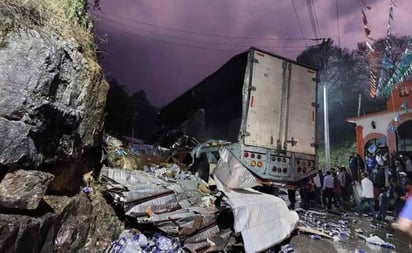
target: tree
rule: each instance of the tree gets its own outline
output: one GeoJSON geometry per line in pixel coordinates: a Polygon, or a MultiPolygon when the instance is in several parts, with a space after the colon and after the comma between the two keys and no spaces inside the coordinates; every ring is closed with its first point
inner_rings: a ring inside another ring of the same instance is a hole
{"type": "Polygon", "coordinates": [[[356,86],[359,82],[358,77],[354,68],[355,61],[352,54],[348,50],[344,50],[333,45],[332,39],[326,39],[321,44],[311,47],[296,58],[298,62],[311,66],[318,69],[319,77],[320,81],[318,89],[318,103],[321,107],[318,111],[318,125],[317,134],[318,138],[317,143],[323,146],[324,142],[324,126],[323,121],[324,117],[323,106],[323,93],[320,89],[325,86],[327,87],[329,99],[328,103],[329,111],[329,133],[331,145],[342,145],[345,140],[350,140],[354,141],[353,126],[345,121],[350,113],[352,117],[356,111],[357,95],[354,97],[354,91],[357,91],[356,86]]]}
{"type": "MultiPolygon", "coordinates": [[[[408,44],[408,38],[404,36],[400,37],[390,36],[391,49],[390,53],[386,52],[386,38],[377,40],[372,46],[374,53],[372,53],[365,43],[358,43],[358,49],[351,51],[345,50],[334,46],[331,39],[324,40],[319,44],[308,49],[298,56],[297,61],[304,64],[317,68],[319,72],[320,82],[320,87],[325,84],[328,88],[329,102],[328,100],[329,114],[330,142],[332,147],[338,147],[344,145],[346,140],[353,143],[355,137],[353,125],[346,122],[346,118],[358,115],[358,97],[361,96],[361,101],[360,114],[364,114],[384,110],[386,106],[386,102],[387,96],[370,97],[371,70],[378,78],[382,68],[382,58],[386,54],[396,67],[408,44]]],[[[322,146],[324,145],[323,108],[318,111],[318,119],[319,125],[317,134],[318,138],[317,143],[322,146]]],[[[319,105],[323,105],[323,93],[318,91],[318,101],[319,105]]],[[[388,72],[389,77],[393,72],[392,70],[388,72]]]]}
{"type": "Polygon", "coordinates": [[[134,123],[133,127],[135,136],[146,140],[150,140],[154,134],[155,125],[156,121],[156,117],[158,109],[151,105],[151,104],[148,100],[144,91],[141,90],[136,92],[132,95],[130,99],[133,107],[134,115],[134,123]]]}
{"type": "Polygon", "coordinates": [[[105,113],[105,131],[110,134],[117,136],[127,135],[127,136],[131,135],[132,127],[133,123],[133,107],[129,96],[125,90],[123,86],[119,85],[115,79],[109,81],[110,87],[107,97],[106,102],[105,113]]]}

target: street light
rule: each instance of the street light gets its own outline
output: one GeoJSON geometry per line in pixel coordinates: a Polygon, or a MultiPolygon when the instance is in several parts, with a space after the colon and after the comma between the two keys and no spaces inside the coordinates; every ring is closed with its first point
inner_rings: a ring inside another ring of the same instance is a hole
{"type": "Polygon", "coordinates": [[[325,169],[328,170],[330,169],[330,149],[329,130],[329,126],[328,107],[328,89],[326,84],[325,82],[323,86],[324,106],[324,125],[325,153],[325,169]]]}

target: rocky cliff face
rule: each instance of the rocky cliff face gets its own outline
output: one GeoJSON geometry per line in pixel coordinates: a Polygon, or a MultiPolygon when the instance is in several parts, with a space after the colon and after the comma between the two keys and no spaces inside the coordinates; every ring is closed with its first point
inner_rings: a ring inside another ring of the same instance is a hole
{"type": "Polygon", "coordinates": [[[88,61],[80,52],[79,45],[73,40],[62,40],[55,34],[39,29],[21,28],[16,31],[8,33],[3,43],[5,44],[0,50],[0,135],[4,138],[0,138],[0,164],[7,167],[12,167],[18,164],[38,167],[46,163],[52,164],[62,160],[78,160],[86,149],[99,145],[98,141],[101,137],[103,113],[108,86],[98,66],[93,62],[88,61]]]}
{"type": "MultiPolygon", "coordinates": [[[[115,216],[113,211],[100,195],[79,193],[81,184],[85,184],[82,175],[86,172],[97,168],[99,149],[102,138],[104,109],[108,87],[100,67],[91,53],[94,49],[89,47],[75,34],[83,28],[77,25],[81,17],[75,16],[85,12],[83,0],[66,1],[60,0],[5,0],[0,2],[0,252],[87,252],[101,252],[104,248],[104,240],[110,241],[120,233],[121,222],[109,218],[115,216]],[[99,225],[99,219],[107,216],[106,222],[99,225]],[[106,239],[97,238],[97,232],[106,239]],[[67,192],[74,197],[64,196],[67,192]]],[[[89,31],[85,25],[84,34],[89,31]]]]}

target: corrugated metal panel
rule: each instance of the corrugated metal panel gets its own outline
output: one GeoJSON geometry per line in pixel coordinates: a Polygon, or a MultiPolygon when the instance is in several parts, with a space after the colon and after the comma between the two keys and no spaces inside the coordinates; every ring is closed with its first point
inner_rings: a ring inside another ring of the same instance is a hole
{"type": "Polygon", "coordinates": [[[154,196],[158,196],[164,194],[168,192],[170,192],[170,190],[164,189],[159,188],[157,189],[146,188],[146,189],[135,190],[126,192],[123,193],[126,199],[126,203],[139,200],[146,199],[154,196]]]}
{"type": "Polygon", "coordinates": [[[237,180],[242,182],[243,178],[238,178],[234,172],[238,169],[225,164],[220,168],[223,164],[218,164],[216,170],[229,170],[229,174],[235,175],[231,178],[225,177],[222,182],[217,176],[214,177],[218,189],[224,192],[233,211],[235,222],[234,226],[235,232],[241,232],[246,252],[258,252],[266,249],[279,243],[289,236],[294,229],[299,219],[298,214],[294,211],[290,211],[284,201],[280,198],[267,194],[261,193],[250,188],[238,189],[230,189],[229,184],[233,184],[240,185],[240,183],[233,182],[237,180]]]}
{"type": "Polygon", "coordinates": [[[137,213],[135,214],[147,213],[149,208],[150,208],[151,211],[156,212],[164,212],[170,210],[175,210],[180,207],[177,203],[177,201],[176,196],[172,193],[161,197],[157,197],[153,199],[151,199],[139,204],[130,203],[125,205],[126,216],[127,215],[135,216],[132,214],[137,213]]]}
{"type": "Polygon", "coordinates": [[[253,187],[261,184],[255,178],[255,176],[248,170],[231,154],[229,150],[223,147],[219,151],[220,159],[216,167],[214,172],[214,176],[220,179],[220,181],[225,182],[225,184],[228,189],[253,187]]]}
{"type": "MultiPolygon", "coordinates": [[[[264,194],[251,189],[243,189],[239,190],[232,190],[225,193],[228,198],[234,214],[235,222],[234,226],[235,232],[241,232],[246,252],[259,252],[264,250],[281,242],[291,234],[295,227],[299,219],[298,214],[294,211],[290,211],[284,201],[280,198],[268,194],[264,194]]],[[[221,188],[223,182],[217,182],[218,189],[224,191],[224,188],[221,188]]]]}
{"type": "Polygon", "coordinates": [[[101,175],[105,176],[125,186],[130,190],[144,189],[151,188],[155,188],[157,189],[162,186],[167,186],[169,184],[153,176],[149,175],[143,171],[134,170],[114,169],[105,168],[101,170],[101,175]]]}
{"type": "Polygon", "coordinates": [[[218,223],[213,222],[213,223],[207,225],[202,228],[194,235],[190,237],[185,240],[185,243],[195,243],[203,241],[212,236],[220,232],[220,230],[217,224],[218,223]]]}

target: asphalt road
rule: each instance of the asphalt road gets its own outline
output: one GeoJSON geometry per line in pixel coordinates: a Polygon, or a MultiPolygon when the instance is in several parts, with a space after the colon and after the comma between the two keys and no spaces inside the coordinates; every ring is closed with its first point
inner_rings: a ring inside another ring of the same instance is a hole
{"type": "MultiPolygon", "coordinates": [[[[327,233],[338,230],[348,236],[334,236],[336,240],[323,237],[319,240],[311,238],[311,234],[301,232],[296,235],[293,235],[289,243],[294,250],[293,253],[353,253],[358,251],[360,253],[412,253],[412,239],[398,230],[392,228],[391,224],[394,222],[394,218],[390,216],[390,211],[385,221],[372,221],[371,217],[363,216],[359,216],[355,213],[351,211],[333,208],[331,213],[319,207],[313,207],[305,210],[300,208],[296,209],[300,217],[300,225],[309,227],[319,230],[323,230],[327,233]],[[375,235],[395,247],[394,249],[386,248],[366,242],[364,238],[375,235]],[[360,231],[363,233],[356,233],[360,231]]],[[[284,192],[278,195],[289,205],[288,199],[284,192]]],[[[297,206],[300,206],[300,197],[297,191],[297,206]]]]}
{"type": "Polygon", "coordinates": [[[321,210],[307,211],[297,209],[301,219],[302,223],[316,229],[322,229],[326,232],[335,231],[335,234],[340,234],[334,239],[329,239],[322,236],[320,240],[311,238],[311,234],[307,233],[299,233],[291,238],[290,244],[294,249],[294,253],[314,253],[323,252],[331,253],[336,252],[341,253],[352,252],[370,252],[391,253],[396,252],[401,253],[412,252],[412,239],[403,233],[392,228],[391,225],[392,221],[390,216],[387,221],[371,221],[371,217],[360,217],[351,212],[344,212],[336,211],[332,213],[327,213],[321,210]],[[375,235],[396,248],[393,249],[387,248],[366,242],[363,238],[375,235]],[[342,234],[337,233],[338,229],[342,234]],[[318,211],[323,214],[316,213],[318,211]]]}

